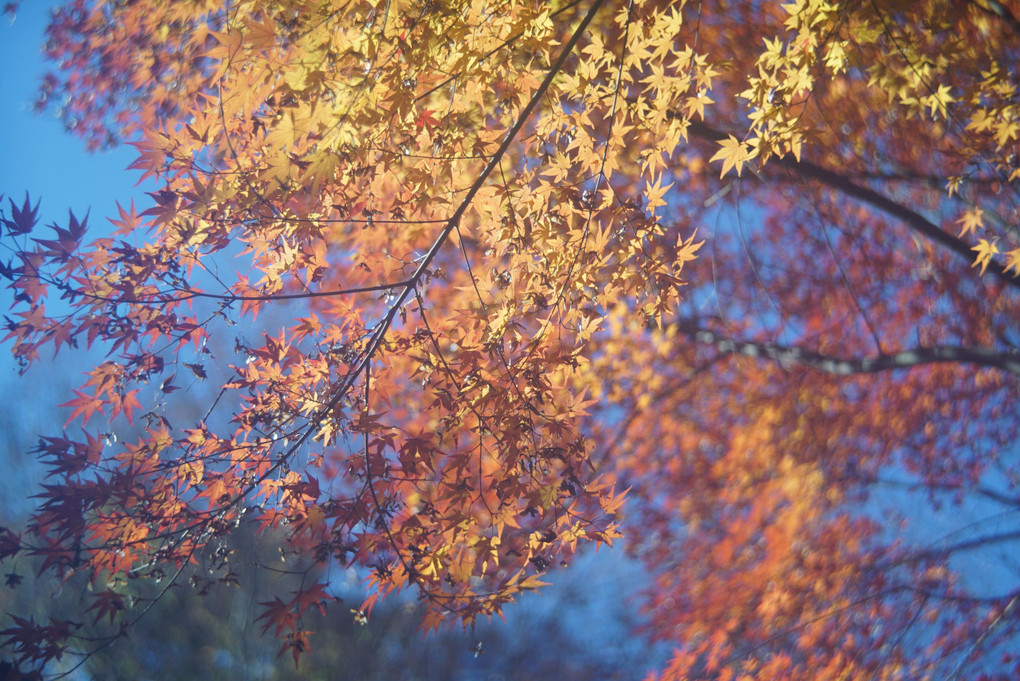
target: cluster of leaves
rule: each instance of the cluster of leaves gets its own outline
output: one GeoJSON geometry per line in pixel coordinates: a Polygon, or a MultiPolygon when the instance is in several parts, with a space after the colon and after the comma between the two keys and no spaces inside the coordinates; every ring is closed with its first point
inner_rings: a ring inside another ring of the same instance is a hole
{"type": "MultiPolygon", "coordinates": [[[[651,115],[626,108],[613,88],[632,69],[587,30],[596,16],[617,34],[627,28],[627,12],[581,6],[492,8],[408,3],[327,5],[255,2],[219,7],[206,3],[69,5],[55,17],[50,44],[70,73],[60,87],[83,133],[100,143],[113,128],[137,142],[139,167],[162,183],[149,210],[122,209],[113,235],[84,244],[85,221],[55,228],[54,239],[32,238],[35,214],[28,203],[7,221],[18,260],[5,271],[21,308],[7,328],[15,357],[28,368],[46,345],[101,347],[108,353],[67,406],[82,435],[45,438],[37,449],[52,471],[22,550],[43,556],[43,569],[88,572],[97,583],[183,568],[196,551],[252,513],[267,527],[288,526],[294,550],[374,569],[375,597],[413,584],[428,602],[427,628],[451,613],[468,622],[496,611],[583,540],[611,541],[622,496],[597,474],[578,420],[588,401],[574,385],[586,366],[581,350],[596,330],[604,301],[624,297],[638,301],[637,315],[659,315],[676,305],[680,269],[694,247],[643,207],[642,187],[661,187],[649,179],[627,199],[608,185],[625,147],[652,135],[631,123],[651,115]],[[205,414],[183,424],[175,406],[200,379],[220,382],[221,392],[205,414]],[[293,324],[258,336],[250,323],[265,307],[301,308],[293,324]],[[227,253],[244,261],[243,272],[229,278],[217,270],[227,253]],[[134,443],[118,444],[109,435],[135,423],[134,443]],[[52,291],[64,299],[57,314],[44,307],[52,291]],[[556,78],[569,66],[586,84],[556,78]],[[140,244],[124,238],[148,232],[140,244]]],[[[306,634],[297,623],[322,597],[306,593],[268,605],[266,623],[293,644],[306,634]]],[[[9,636],[23,662],[47,662],[60,648],[39,651],[26,643],[33,635],[23,623],[9,636]]],[[[671,56],[673,79],[695,63],[690,53],[671,56]]],[[[681,87],[660,109],[695,95],[681,87]]],[[[662,168],[645,163],[644,174],[659,177],[662,168]]],[[[647,43],[665,29],[649,25],[647,43]]]]}
{"type": "MultiPolygon", "coordinates": [[[[485,2],[481,0],[75,2],[57,11],[47,48],[63,69],[42,86],[75,130],[97,147],[123,137],[138,148],[137,168],[160,184],[148,209],[122,208],[110,235],[86,242],[86,219],[38,235],[36,206],[10,204],[3,235],[15,256],[2,265],[16,302],[6,338],[26,370],[44,349],[101,348],[106,354],[66,406],[72,432],[39,440],[51,476],[24,536],[5,529],[0,558],[37,556],[42,569],[95,582],[94,620],[121,635],[120,583],[184,571],[194,555],[247,518],[288,532],[288,549],[318,562],[369,567],[372,591],[359,616],[392,591],[413,586],[425,602],[425,629],[452,615],[467,624],[496,612],[584,542],[617,538],[624,487],[632,487],[635,548],[661,576],[647,601],[654,635],[679,643],[663,678],[882,678],[958,669],[1016,634],[1016,592],[976,598],[945,569],[953,552],[1017,538],[1014,531],[920,551],[894,543],[856,510],[896,470],[928,490],[981,493],[1016,518],[1015,397],[1020,371],[1016,73],[1020,28],[1011,2],[789,2],[485,2]],[[902,634],[920,619],[937,623],[936,632],[905,643],[902,634]],[[192,404],[204,381],[214,389],[201,411],[192,404]],[[735,236],[711,225],[737,223],[735,236]]],[[[308,647],[303,617],[330,601],[320,584],[267,602],[259,620],[296,656],[308,647]]],[[[21,664],[43,666],[77,643],[74,625],[19,619],[2,633],[21,664]]]]}

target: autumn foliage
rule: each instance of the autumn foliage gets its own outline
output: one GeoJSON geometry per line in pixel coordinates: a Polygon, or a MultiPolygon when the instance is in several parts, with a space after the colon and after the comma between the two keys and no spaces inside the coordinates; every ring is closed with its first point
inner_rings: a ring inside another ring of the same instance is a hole
{"type": "MultiPolygon", "coordinates": [[[[366,569],[373,592],[356,617],[395,590],[414,589],[428,606],[424,628],[497,614],[522,591],[538,588],[583,543],[609,544],[622,534],[656,577],[644,600],[649,635],[677,645],[661,679],[777,679],[1014,678],[1020,611],[1016,581],[980,594],[953,570],[956,556],[1020,539],[1017,435],[1020,364],[1020,103],[1020,5],[992,0],[905,2],[502,2],[436,0],[96,2],[75,0],[54,15],[47,49],[58,68],[42,85],[42,99],[92,146],[128,142],[139,151],[134,167],[159,185],[147,206],[125,205],[95,237],[83,217],[40,228],[36,203],[10,200],[3,216],[3,276],[14,296],[5,339],[25,371],[54,351],[100,357],[62,407],[64,432],[42,436],[36,452],[50,472],[28,527],[1,530],[4,565],[90,580],[92,604],[77,622],[13,617],[0,634],[19,666],[42,669],[124,634],[138,612],[129,607],[137,580],[176,580],[243,521],[283,530],[301,565],[354,564],[366,569]],[[902,486],[937,507],[991,504],[999,525],[976,523],[962,536],[912,543],[882,501],[902,486]]],[[[328,583],[316,582],[264,603],[257,620],[296,660],[308,649],[309,614],[332,604],[328,583]]]]}

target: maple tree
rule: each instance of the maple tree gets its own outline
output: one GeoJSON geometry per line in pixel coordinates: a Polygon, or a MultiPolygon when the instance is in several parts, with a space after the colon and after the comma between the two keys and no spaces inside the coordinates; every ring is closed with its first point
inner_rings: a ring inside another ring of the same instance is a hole
{"type": "MultiPolygon", "coordinates": [[[[19,664],[36,667],[124,634],[132,583],[160,574],[172,584],[200,552],[246,519],[288,531],[288,550],[311,561],[368,567],[372,591],[357,617],[393,591],[413,587],[425,603],[424,627],[494,615],[585,543],[612,543],[625,510],[630,547],[658,576],[646,599],[650,634],[678,645],[661,678],[939,678],[973,671],[1011,679],[1020,663],[1011,651],[1020,623],[1016,585],[978,594],[951,569],[957,555],[1020,540],[1015,406],[1020,372],[1018,203],[1020,5],[994,0],[903,2],[484,2],[480,0],[75,2],[55,13],[47,49],[59,66],[41,93],[93,147],[124,140],[139,150],[135,168],[158,183],[150,208],[121,207],[111,235],[87,240],[87,221],[74,216],[39,236],[36,203],[10,201],[2,223],[12,257],[2,265],[15,299],[6,339],[26,370],[45,352],[93,348],[106,353],[66,403],[65,433],[42,437],[37,452],[51,473],[27,530],[0,532],[0,559],[39,561],[39,571],[89,576],[95,600],[82,622],[17,618],[1,632],[19,664]],[[924,490],[932,504],[994,503],[1001,526],[919,548],[868,509],[897,485],[924,490]],[[194,408],[201,385],[214,388],[206,405],[194,408]]],[[[296,660],[309,646],[304,614],[329,605],[328,583],[317,582],[264,603],[259,620],[296,660]]]]}

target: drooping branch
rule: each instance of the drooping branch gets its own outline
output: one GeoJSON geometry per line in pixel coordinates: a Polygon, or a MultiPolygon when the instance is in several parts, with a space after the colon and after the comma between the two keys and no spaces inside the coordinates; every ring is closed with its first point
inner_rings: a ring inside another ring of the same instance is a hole
{"type": "MultiPolygon", "coordinates": [[[[797,161],[794,157],[786,156],[771,161],[801,178],[818,182],[846,195],[867,203],[900,220],[917,233],[972,262],[974,258],[974,252],[966,242],[947,233],[919,213],[870,188],[856,184],[847,177],[807,161],[797,161]]],[[[727,139],[728,135],[700,121],[691,121],[688,130],[689,134],[708,141],[717,142],[727,139]]],[[[1020,279],[1009,274],[1001,262],[990,258],[986,270],[1008,285],[1020,290],[1020,279]]]]}
{"type": "Polygon", "coordinates": [[[797,347],[765,342],[735,339],[703,327],[694,320],[681,320],[675,322],[679,331],[700,343],[714,346],[720,352],[754,358],[758,357],[775,361],[784,367],[801,366],[831,374],[844,376],[909,368],[935,363],[964,363],[997,369],[1020,376],[1020,353],[996,350],[989,348],[952,345],[920,346],[894,353],[847,358],[828,355],[797,347]]]}

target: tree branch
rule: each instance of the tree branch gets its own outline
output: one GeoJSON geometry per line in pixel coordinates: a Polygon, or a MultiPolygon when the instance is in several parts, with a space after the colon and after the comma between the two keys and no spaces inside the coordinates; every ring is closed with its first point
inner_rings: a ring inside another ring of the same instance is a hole
{"type": "MultiPolygon", "coordinates": [[[[854,183],[844,176],[807,161],[799,161],[789,156],[777,158],[774,162],[806,180],[814,180],[835,190],[869,204],[901,220],[914,231],[972,262],[974,258],[974,252],[966,242],[947,233],[923,216],[886,196],[869,188],[854,183]]],[[[716,142],[727,139],[728,135],[700,121],[690,121],[688,130],[690,134],[705,140],[716,142]]],[[[987,270],[1003,282],[1020,290],[1020,279],[1009,274],[1003,264],[995,260],[989,260],[987,270]]]]}
{"type": "Polygon", "coordinates": [[[989,15],[1002,19],[1012,32],[1020,36],[1020,20],[1007,9],[1002,3],[997,0],[985,0],[982,2],[975,0],[967,0],[968,4],[975,7],[989,15]]]}
{"type": "Polygon", "coordinates": [[[675,322],[679,331],[701,343],[714,346],[720,352],[774,360],[784,367],[798,365],[826,373],[843,376],[910,368],[933,363],[964,363],[993,368],[1020,376],[1020,353],[998,351],[990,348],[947,345],[913,348],[890,354],[880,354],[867,357],[845,358],[827,355],[797,347],[764,342],[734,339],[698,325],[695,320],[682,319],[675,322]]]}
{"type": "Polygon", "coordinates": [[[879,563],[875,567],[885,569],[892,566],[929,560],[947,558],[957,553],[975,550],[998,544],[1020,541],[1020,530],[1011,530],[994,534],[979,536],[964,540],[954,544],[946,544],[942,546],[926,548],[907,552],[903,555],[894,557],[883,564],[879,563]]]}

